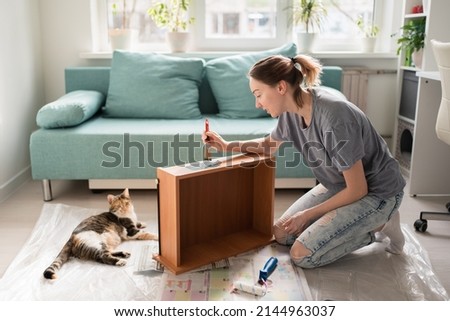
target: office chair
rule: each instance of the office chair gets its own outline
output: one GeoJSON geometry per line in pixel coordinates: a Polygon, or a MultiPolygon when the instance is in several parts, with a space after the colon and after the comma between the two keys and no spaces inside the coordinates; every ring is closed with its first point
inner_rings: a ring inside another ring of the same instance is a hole
{"type": "MultiPolygon", "coordinates": [[[[431,41],[432,50],[438,66],[441,82],[442,96],[436,123],[436,132],[438,139],[439,139],[450,146],[450,42],[446,43],[432,39],[431,41]]],[[[447,212],[434,212],[422,211],[420,214],[420,219],[415,221],[414,226],[417,231],[424,232],[427,228],[427,219],[434,220],[450,220],[450,202],[446,204],[447,212]]]]}

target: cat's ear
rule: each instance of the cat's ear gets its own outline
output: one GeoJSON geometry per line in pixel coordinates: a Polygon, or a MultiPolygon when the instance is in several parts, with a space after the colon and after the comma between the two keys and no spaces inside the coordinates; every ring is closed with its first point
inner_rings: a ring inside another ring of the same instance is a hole
{"type": "Polygon", "coordinates": [[[107,194],[107,199],[109,204],[111,204],[113,201],[115,196],[111,194],[109,194],[108,196],[107,194]]]}
{"type": "Polygon", "coordinates": [[[126,197],[129,198],[130,197],[129,193],[129,189],[127,188],[126,187],[122,194],[126,197]]]}

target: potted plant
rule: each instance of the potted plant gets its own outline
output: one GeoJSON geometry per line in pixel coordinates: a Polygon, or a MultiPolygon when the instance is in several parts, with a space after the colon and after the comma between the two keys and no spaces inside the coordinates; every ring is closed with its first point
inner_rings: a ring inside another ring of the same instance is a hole
{"type": "Polygon", "coordinates": [[[189,16],[189,10],[190,0],[167,0],[164,2],[159,2],[154,4],[147,12],[158,27],[167,29],[167,38],[172,51],[173,52],[182,52],[186,51],[189,35],[187,31],[189,25],[194,23],[195,18],[189,16]]]}
{"type": "Polygon", "coordinates": [[[294,1],[292,18],[294,26],[299,27],[297,31],[297,40],[300,49],[306,52],[310,52],[312,48],[316,33],[320,31],[324,20],[327,15],[327,11],[326,9],[320,0],[297,0],[294,1]]]}
{"type": "Polygon", "coordinates": [[[127,8],[127,0],[121,0],[121,9],[116,1],[111,6],[113,17],[113,25],[111,29],[110,27],[109,33],[111,48],[113,50],[121,49],[124,50],[129,50],[132,45],[132,40],[134,31],[129,26],[129,22],[127,8]]]}
{"type": "Polygon", "coordinates": [[[375,47],[377,34],[379,33],[379,27],[375,24],[373,22],[370,24],[366,24],[363,19],[360,15],[356,21],[356,24],[360,31],[362,35],[361,42],[362,40],[362,48],[364,52],[373,52],[375,47]]]}
{"type": "Polygon", "coordinates": [[[421,18],[408,21],[406,24],[401,27],[402,35],[397,40],[398,47],[397,54],[399,54],[403,49],[405,57],[405,66],[411,66],[412,62],[416,68],[421,68],[422,58],[422,54],[425,42],[425,28],[426,18],[421,18]]]}

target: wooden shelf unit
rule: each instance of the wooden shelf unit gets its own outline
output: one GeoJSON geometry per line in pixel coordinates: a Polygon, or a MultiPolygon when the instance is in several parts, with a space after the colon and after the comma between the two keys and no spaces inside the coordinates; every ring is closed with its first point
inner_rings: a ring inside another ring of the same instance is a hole
{"type": "Polygon", "coordinates": [[[219,166],[202,169],[191,169],[186,166],[176,166],[157,169],[158,188],[160,252],[156,259],[175,274],[183,273],[200,267],[268,244],[273,241],[274,197],[275,163],[270,157],[253,155],[240,155],[229,158],[222,158],[219,166]]]}

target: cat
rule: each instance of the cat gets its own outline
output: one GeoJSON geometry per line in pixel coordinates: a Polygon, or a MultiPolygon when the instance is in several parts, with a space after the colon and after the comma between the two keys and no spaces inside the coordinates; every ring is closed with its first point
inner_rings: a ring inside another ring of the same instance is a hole
{"type": "Polygon", "coordinates": [[[113,251],[122,241],[129,240],[159,240],[156,235],[141,230],[146,227],[144,223],[138,222],[130,196],[128,188],[126,188],[120,195],[107,195],[107,199],[110,205],[109,212],[106,212],[86,218],[74,229],[69,239],[51,265],[45,270],[43,274],[46,279],[57,279],[56,273],[67,260],[71,257],[87,260],[91,260],[110,265],[123,266],[127,263],[127,258],[130,257],[130,253],[122,251],[113,251]]]}

